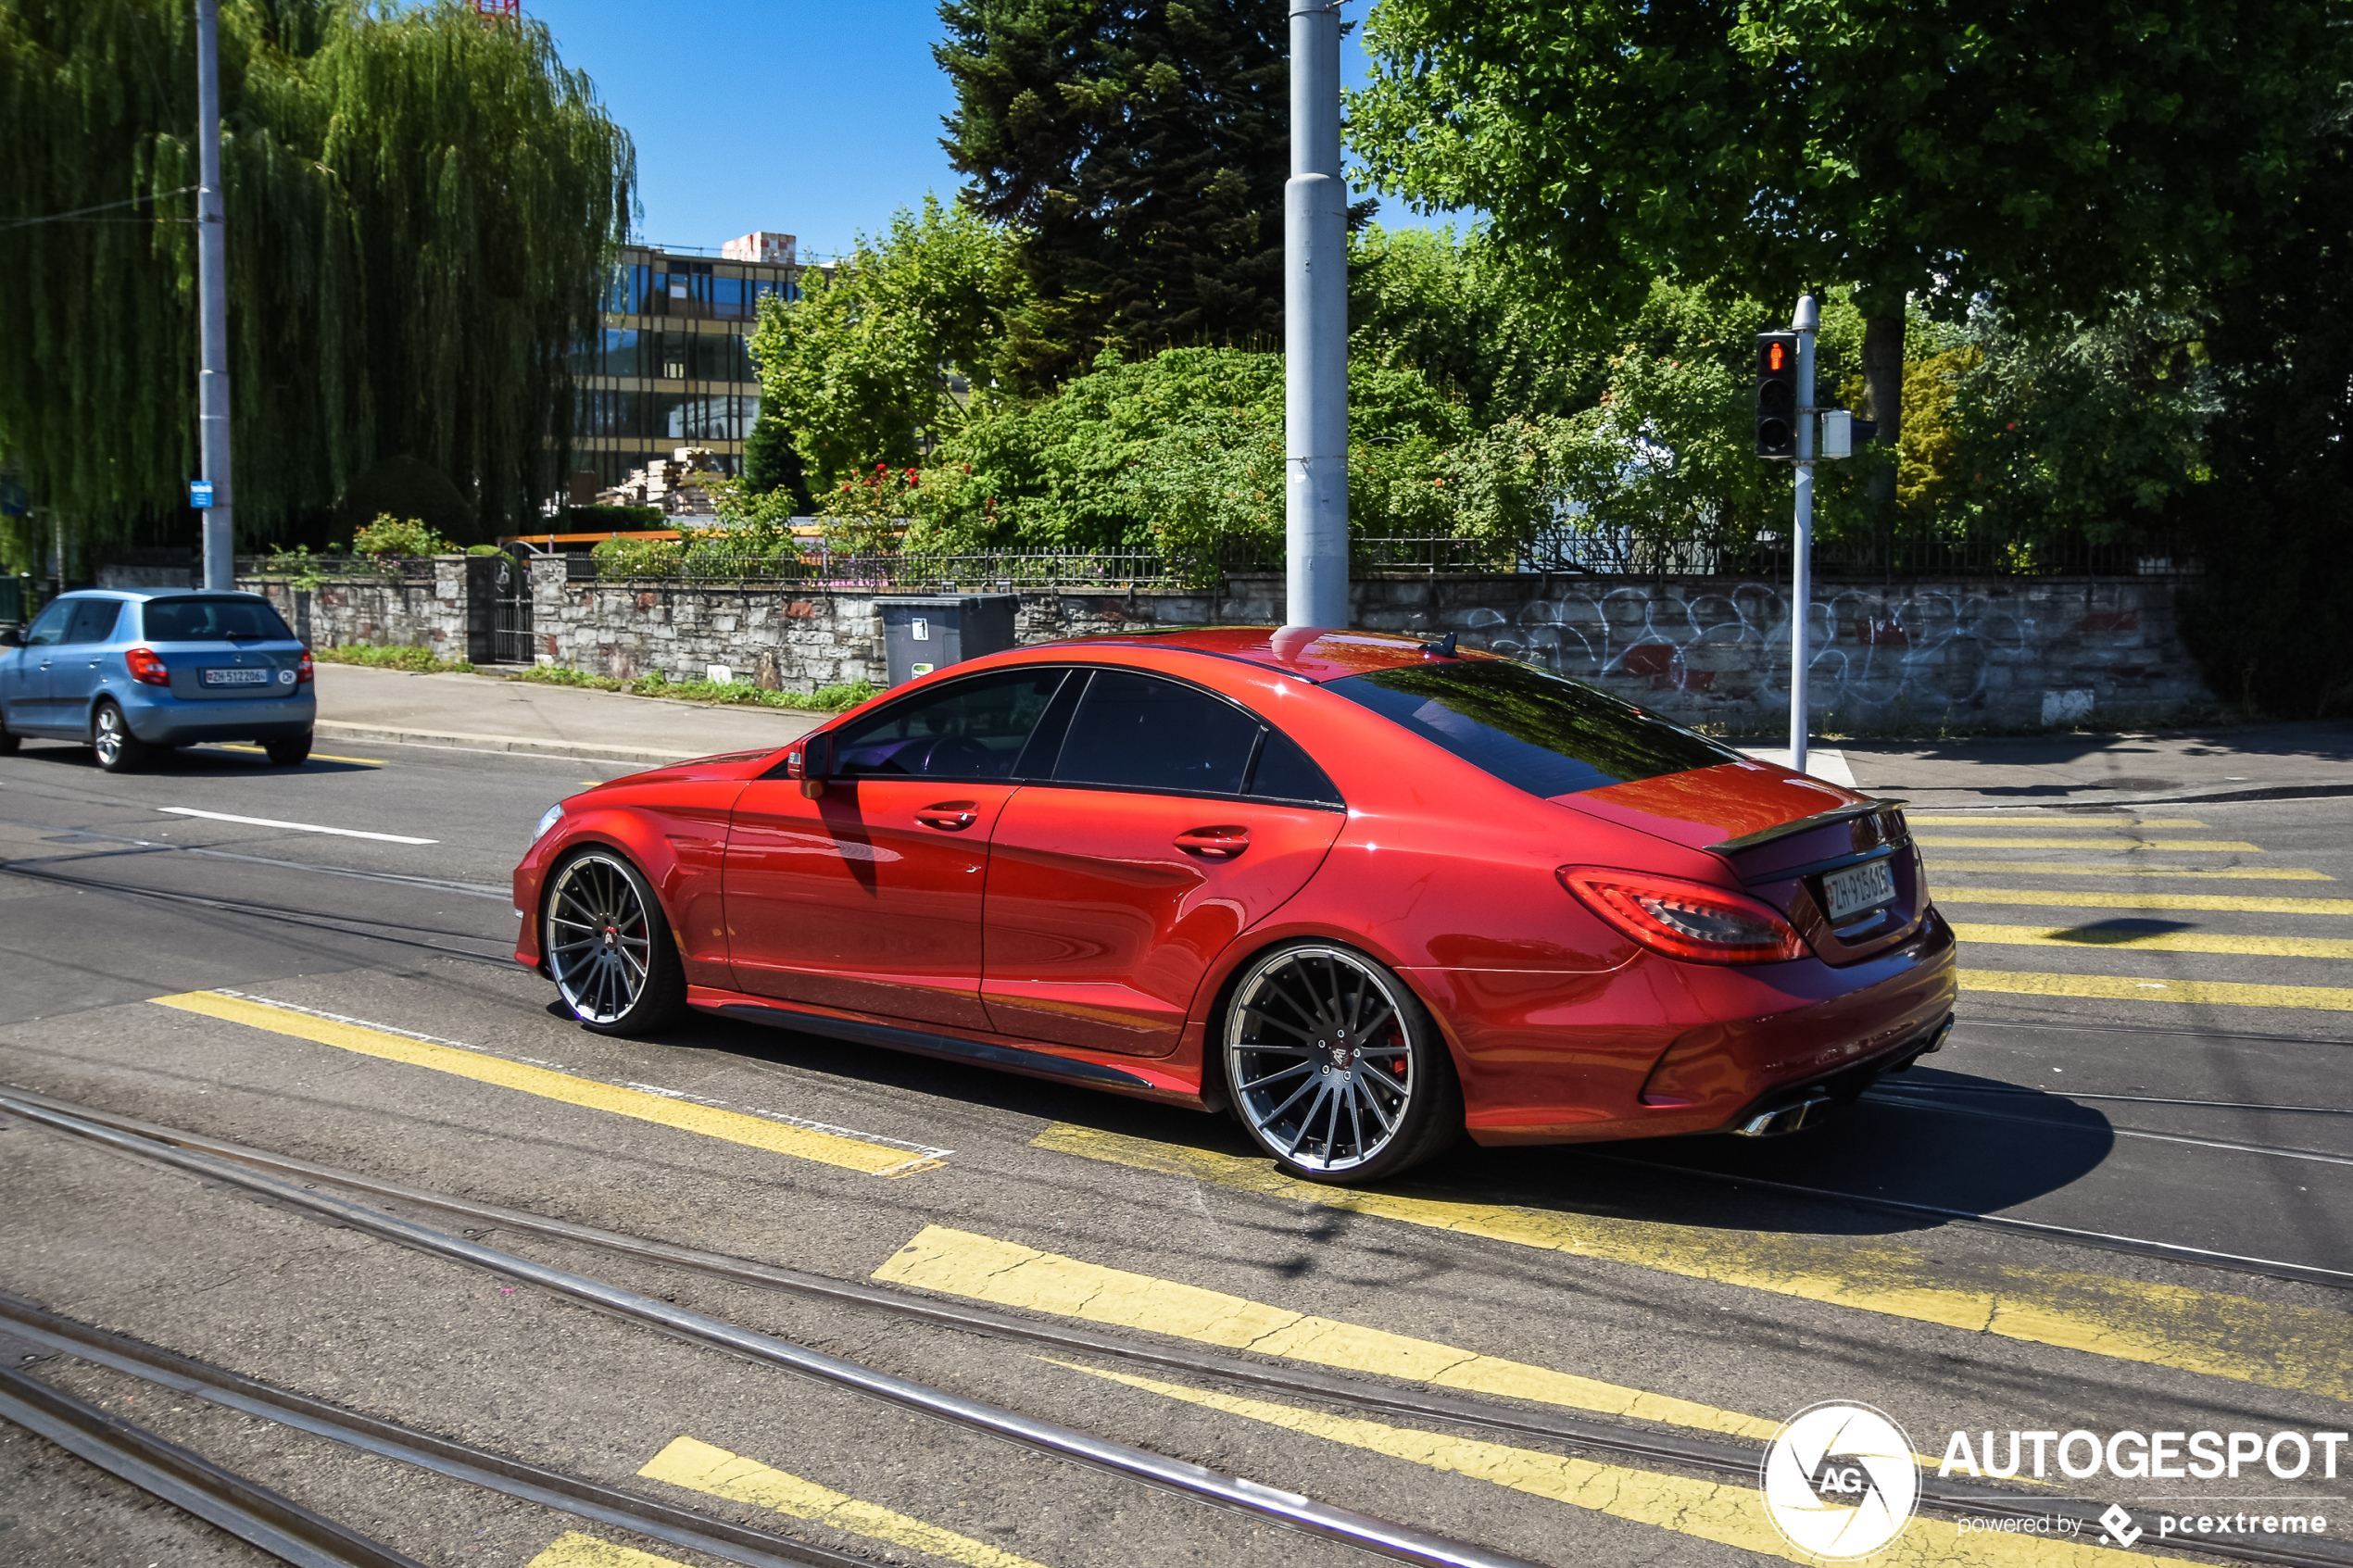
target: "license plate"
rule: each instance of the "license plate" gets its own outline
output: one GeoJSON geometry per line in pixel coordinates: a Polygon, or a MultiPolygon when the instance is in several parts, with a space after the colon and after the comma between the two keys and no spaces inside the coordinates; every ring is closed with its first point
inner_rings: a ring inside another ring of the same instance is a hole
{"type": "Polygon", "coordinates": [[[1872,907],[1893,901],[1895,894],[1889,862],[1881,859],[1825,875],[1824,884],[1830,921],[1834,924],[1872,907]]]}
{"type": "Polygon", "coordinates": [[[233,669],[208,669],[201,672],[201,684],[208,686],[242,686],[269,684],[271,673],[264,669],[236,668],[233,669]]]}

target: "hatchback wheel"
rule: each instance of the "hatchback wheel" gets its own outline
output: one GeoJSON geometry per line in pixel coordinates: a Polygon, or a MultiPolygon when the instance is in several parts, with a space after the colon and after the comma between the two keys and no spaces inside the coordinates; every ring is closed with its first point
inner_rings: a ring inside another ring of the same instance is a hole
{"type": "Polygon", "coordinates": [[[273,765],[284,767],[299,765],[308,759],[313,742],[313,733],[307,731],[296,737],[268,741],[264,747],[269,762],[273,765]]]}
{"type": "Polygon", "coordinates": [[[684,1014],[685,980],[672,933],[656,897],[636,869],[614,851],[585,850],[563,862],[553,874],[546,900],[544,952],[562,998],[585,1028],[601,1034],[634,1035],[655,1031],[674,1022],[684,1014]]]}
{"type": "Polygon", "coordinates": [[[1225,1020],[1225,1063],[1237,1113],[1254,1139],[1288,1169],[1313,1181],[1371,1182],[1396,1173],[1441,1151],[1462,1132],[1461,1095],[1444,1043],[1426,1010],[1400,979],[1365,955],[1335,944],[1305,942],[1285,945],[1262,957],[1242,974],[1225,1020]]]}
{"type": "Polygon", "coordinates": [[[134,771],[147,762],[155,750],[133,734],[120,708],[109,699],[97,705],[92,722],[92,742],[100,768],[110,772],[134,771]]]}

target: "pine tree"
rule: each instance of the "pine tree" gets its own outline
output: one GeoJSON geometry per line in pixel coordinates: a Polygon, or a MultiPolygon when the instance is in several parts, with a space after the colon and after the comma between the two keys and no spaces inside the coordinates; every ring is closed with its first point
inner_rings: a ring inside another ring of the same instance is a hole
{"type": "Polygon", "coordinates": [[[941,0],[948,38],[934,53],[960,95],[942,144],[969,182],[963,200],[987,217],[1025,230],[1022,259],[1038,302],[1015,332],[1021,372],[1034,391],[1084,370],[1107,344],[1149,351],[1172,344],[1264,344],[1280,332],[1283,185],[1289,174],[1287,3],[1268,0],[941,0]]]}

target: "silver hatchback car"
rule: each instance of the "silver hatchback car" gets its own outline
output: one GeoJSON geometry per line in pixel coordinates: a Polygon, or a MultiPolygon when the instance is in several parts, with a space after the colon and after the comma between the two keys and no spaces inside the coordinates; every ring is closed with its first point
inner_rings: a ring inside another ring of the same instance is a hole
{"type": "Polygon", "coordinates": [[[245,593],[175,589],[149,591],[78,591],[56,598],[24,631],[0,630],[0,752],[13,752],[24,737],[56,738],[91,745],[107,771],[134,770],[163,749],[205,741],[257,741],[275,765],[299,765],[309,754],[316,714],[313,658],[265,598],[245,593]]]}

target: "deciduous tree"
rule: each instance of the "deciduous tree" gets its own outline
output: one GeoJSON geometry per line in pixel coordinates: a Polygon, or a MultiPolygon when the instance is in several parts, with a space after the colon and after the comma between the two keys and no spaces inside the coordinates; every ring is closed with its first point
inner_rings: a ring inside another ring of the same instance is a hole
{"type": "Polygon", "coordinates": [[[2315,105],[2336,80],[2347,0],[2012,0],[1990,6],[1950,0],[1579,0],[1574,4],[1500,6],[1486,0],[1381,0],[1367,31],[1377,77],[1353,102],[1353,143],[1384,187],[1429,205],[1484,209],[1495,241],[1597,313],[1623,309],[1659,274],[1728,282],[1760,299],[1789,300],[1804,286],[1853,283],[1867,319],[1864,373],[1885,434],[1897,433],[1906,296],[1957,310],[1987,295],[2018,317],[2099,313],[2120,291],[2163,301],[2236,270],[2267,216],[2296,188],[2315,105]]]}
{"type": "MultiPolygon", "coordinates": [[[[569,429],[562,354],[597,319],[609,246],[627,232],[635,154],[583,75],[564,68],[543,24],[484,27],[470,5],[362,5],[354,0],[233,0],[222,7],[220,74],[237,515],[241,530],[268,538],[302,515],[319,515],[381,458],[410,455],[458,482],[483,529],[528,513],[553,486],[548,432],[569,429]]],[[[0,445],[17,454],[32,500],[95,539],[174,513],[195,460],[196,320],[194,232],[195,44],[189,8],[157,0],[0,0],[0,222],[8,222],[8,286],[0,292],[0,445]]]]}

